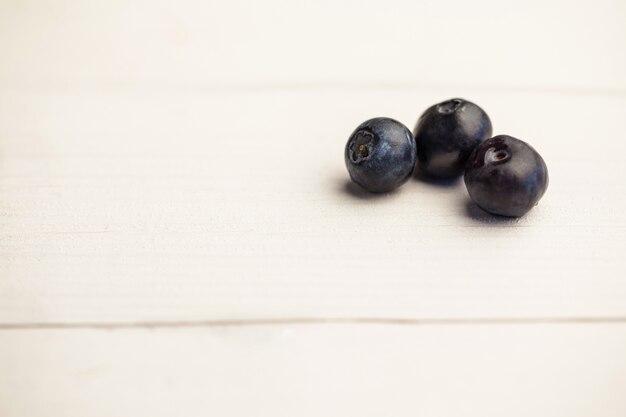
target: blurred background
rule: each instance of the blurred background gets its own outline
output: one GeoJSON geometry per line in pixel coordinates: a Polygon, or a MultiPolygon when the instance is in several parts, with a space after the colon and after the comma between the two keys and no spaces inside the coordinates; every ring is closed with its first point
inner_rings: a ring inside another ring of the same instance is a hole
{"type": "Polygon", "coordinates": [[[344,88],[391,88],[453,86],[470,86],[493,89],[514,88],[624,91],[626,87],[626,54],[624,50],[626,3],[620,0],[579,1],[575,4],[561,0],[500,1],[480,0],[470,2],[389,0],[385,1],[241,1],[111,1],[107,2],[3,0],[0,4],[0,85],[4,88],[148,88],[152,89],[299,88],[339,87],[344,88]]]}

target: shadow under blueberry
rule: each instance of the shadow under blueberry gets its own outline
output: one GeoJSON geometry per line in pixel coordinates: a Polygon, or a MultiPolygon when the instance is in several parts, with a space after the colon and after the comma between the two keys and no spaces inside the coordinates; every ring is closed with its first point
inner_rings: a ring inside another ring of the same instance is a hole
{"type": "Polygon", "coordinates": [[[458,187],[462,180],[462,176],[451,178],[437,178],[429,176],[424,174],[417,166],[413,174],[413,178],[423,183],[433,186],[444,188],[453,188],[458,187]]]}
{"type": "Polygon", "coordinates": [[[342,181],[341,191],[345,194],[353,198],[364,200],[380,200],[390,196],[398,194],[399,187],[387,192],[381,193],[375,193],[367,191],[353,182],[349,179],[342,181]]]}
{"type": "Polygon", "coordinates": [[[491,224],[514,225],[518,223],[520,218],[514,217],[503,216],[489,213],[485,211],[468,198],[464,202],[464,210],[466,215],[473,220],[485,224],[491,224]]]}

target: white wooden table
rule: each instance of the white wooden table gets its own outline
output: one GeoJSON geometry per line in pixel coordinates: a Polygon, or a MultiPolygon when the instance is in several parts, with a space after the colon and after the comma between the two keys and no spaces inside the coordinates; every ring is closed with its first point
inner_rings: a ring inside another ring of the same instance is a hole
{"type": "Polygon", "coordinates": [[[84,2],[58,0],[44,3],[0,1],[0,417],[63,416],[525,416],[626,416],[626,143],[626,3],[602,0],[574,6],[564,0],[507,5],[495,1],[430,3],[395,0],[379,3],[251,1],[222,3],[84,2]],[[390,116],[412,127],[426,106],[457,95],[479,103],[491,116],[496,134],[506,133],[528,141],[544,156],[550,171],[550,189],[537,207],[520,220],[495,219],[472,206],[462,181],[437,184],[414,179],[395,192],[378,197],[367,194],[350,185],[343,161],[344,142],[357,124],[370,117],[390,116]]]}

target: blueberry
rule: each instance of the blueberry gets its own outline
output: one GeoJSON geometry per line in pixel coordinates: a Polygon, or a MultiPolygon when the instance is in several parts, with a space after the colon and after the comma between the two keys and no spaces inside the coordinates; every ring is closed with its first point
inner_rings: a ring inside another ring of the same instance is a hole
{"type": "Polygon", "coordinates": [[[384,192],[392,190],[405,182],[411,177],[416,161],[416,148],[415,141],[409,129],[398,121],[388,118],[373,118],[359,125],[349,138],[345,148],[345,162],[351,178],[354,182],[370,192],[384,192]]]}
{"type": "Polygon", "coordinates": [[[429,107],[420,117],[414,131],[417,146],[418,168],[423,173],[431,177],[450,178],[462,175],[467,159],[475,147],[482,141],[490,137],[492,133],[492,124],[486,113],[477,105],[464,99],[454,98],[429,107]]]}
{"type": "Polygon", "coordinates": [[[547,189],[548,183],[548,173],[546,164],[538,152],[525,142],[507,135],[499,135],[482,142],[473,152],[467,162],[464,180],[471,199],[480,207],[490,213],[506,216],[518,217],[523,215],[536,205],[547,189]]]}

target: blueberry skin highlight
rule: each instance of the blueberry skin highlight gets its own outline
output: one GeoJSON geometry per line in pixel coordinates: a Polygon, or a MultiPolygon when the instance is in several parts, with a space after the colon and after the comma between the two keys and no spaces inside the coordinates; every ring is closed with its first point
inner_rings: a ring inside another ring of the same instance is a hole
{"type": "Polygon", "coordinates": [[[516,217],[522,216],[535,206],[544,194],[549,183],[547,167],[543,159],[538,152],[524,141],[505,135],[499,135],[482,142],[473,152],[467,162],[464,180],[471,199],[484,210],[491,213],[505,216],[516,217]]]}
{"type": "Polygon", "coordinates": [[[413,172],[416,160],[416,146],[415,141],[409,129],[398,121],[388,118],[375,118],[366,121],[357,127],[348,139],[345,149],[345,163],[352,180],[367,191],[379,193],[389,191],[404,183],[410,178],[413,172]]]}
{"type": "Polygon", "coordinates": [[[441,178],[450,178],[462,176],[467,159],[471,153],[478,144],[492,135],[492,125],[490,119],[483,109],[471,102],[460,98],[455,98],[434,105],[427,109],[420,117],[414,130],[417,147],[418,167],[422,173],[432,177],[441,178]]]}

